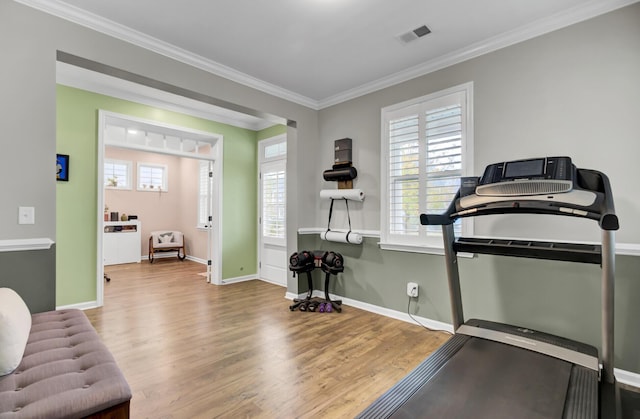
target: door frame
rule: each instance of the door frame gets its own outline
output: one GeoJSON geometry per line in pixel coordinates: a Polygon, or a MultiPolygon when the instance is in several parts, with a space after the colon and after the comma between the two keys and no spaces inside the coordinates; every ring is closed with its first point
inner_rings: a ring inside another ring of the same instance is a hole
{"type": "MultiPolygon", "coordinates": [[[[287,143],[287,133],[278,135],[258,141],[258,188],[258,241],[257,245],[258,267],[258,276],[262,281],[262,270],[263,248],[265,244],[263,241],[262,222],[263,208],[263,198],[262,167],[265,163],[277,161],[283,161],[285,169],[285,180],[287,176],[286,164],[287,158],[287,153],[276,158],[265,160],[264,155],[265,147],[273,144],[282,142],[287,143]]],[[[285,227],[284,242],[283,244],[285,255],[287,250],[287,240],[286,217],[285,215],[285,227]]],[[[287,279],[285,275],[282,283],[277,284],[287,287],[287,279]]],[[[287,211],[286,204],[286,199],[285,202],[285,211],[287,211]]]]}
{"type": "MultiPolygon", "coordinates": [[[[215,181],[212,188],[211,201],[216,205],[212,209],[213,215],[209,233],[209,264],[207,282],[217,285],[222,285],[222,223],[223,147],[223,136],[219,134],[197,130],[147,119],[139,118],[100,109],[98,119],[97,188],[97,282],[96,297],[97,307],[104,306],[104,276],[103,245],[104,223],[104,166],[105,142],[104,134],[109,118],[121,119],[174,130],[206,137],[203,141],[210,142],[212,152],[208,155],[194,155],[171,150],[154,149],[142,150],[149,152],[205,160],[213,162],[213,177],[215,181]]],[[[130,148],[140,150],[140,147],[129,147],[125,144],[118,144],[117,147],[130,148]]]]}

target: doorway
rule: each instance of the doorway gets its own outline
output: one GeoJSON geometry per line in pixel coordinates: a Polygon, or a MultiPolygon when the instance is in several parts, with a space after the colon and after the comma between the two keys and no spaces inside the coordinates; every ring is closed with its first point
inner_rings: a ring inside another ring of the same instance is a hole
{"type": "Polygon", "coordinates": [[[280,135],[259,142],[259,202],[260,206],[259,217],[259,276],[262,280],[287,287],[287,265],[286,216],[286,166],[287,144],[286,135],[280,135]]]}
{"type": "MultiPolygon", "coordinates": [[[[221,197],[223,136],[218,134],[190,129],[101,110],[99,114],[98,157],[98,238],[97,249],[98,269],[97,304],[104,305],[104,265],[105,257],[104,240],[106,220],[105,181],[105,147],[113,147],[135,155],[151,153],[173,159],[193,161],[193,189],[197,189],[192,199],[187,199],[193,204],[185,206],[197,214],[197,227],[194,220],[192,229],[198,234],[191,234],[192,238],[205,234],[206,254],[200,261],[206,265],[205,277],[208,283],[221,284],[221,223],[221,197]]],[[[137,171],[136,182],[133,182],[133,176],[129,175],[129,188],[158,200],[169,193],[168,184],[163,184],[162,175],[158,176],[157,184],[145,181],[144,185],[140,183],[143,168],[151,168],[153,173],[161,174],[163,166],[158,164],[142,165],[139,161],[131,165],[130,172],[137,171]]],[[[141,236],[143,246],[149,234],[141,236]]],[[[184,184],[178,189],[186,189],[184,184]]],[[[145,220],[139,220],[138,225],[145,220]]]]}

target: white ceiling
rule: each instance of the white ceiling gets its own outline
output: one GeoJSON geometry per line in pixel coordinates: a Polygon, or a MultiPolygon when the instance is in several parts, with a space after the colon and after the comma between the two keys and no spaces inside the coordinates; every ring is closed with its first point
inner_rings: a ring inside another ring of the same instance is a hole
{"type": "Polygon", "coordinates": [[[599,15],[639,0],[273,0],[265,1],[243,0],[15,0],[25,4],[145,47],[247,85],[316,109],[322,108],[539,35],[599,15]],[[398,36],[426,24],[433,33],[404,45],[398,36]]]}

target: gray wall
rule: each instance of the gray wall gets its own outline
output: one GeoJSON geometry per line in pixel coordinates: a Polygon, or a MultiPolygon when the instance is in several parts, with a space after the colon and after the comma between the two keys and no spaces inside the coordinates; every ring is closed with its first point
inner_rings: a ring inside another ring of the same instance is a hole
{"type": "MultiPolygon", "coordinates": [[[[292,136],[291,142],[301,141],[302,145],[291,144],[289,159],[303,166],[312,164],[318,132],[316,111],[230,81],[127,43],[8,0],[0,0],[0,48],[3,56],[0,68],[0,110],[3,132],[2,140],[3,154],[0,175],[4,180],[3,198],[0,202],[0,239],[18,239],[44,237],[56,240],[54,159],[56,151],[56,135],[55,122],[56,54],[60,51],[94,61],[230,103],[297,122],[297,135],[292,136]],[[17,225],[18,206],[35,206],[36,224],[31,226],[17,225]]],[[[312,214],[314,210],[313,192],[308,188],[296,188],[314,180],[312,172],[299,175],[301,182],[290,184],[289,213],[294,221],[296,213],[312,214]]],[[[43,282],[55,287],[53,273],[46,277],[28,277],[20,279],[33,288],[41,288],[43,282]]],[[[291,252],[298,247],[294,238],[289,244],[291,252]]],[[[48,272],[55,272],[55,258],[48,267],[48,272]]],[[[291,224],[289,228],[293,238],[298,225],[291,224]]],[[[297,281],[291,281],[291,291],[296,291],[297,281]]],[[[6,283],[0,278],[0,286],[6,283]]],[[[3,264],[0,271],[7,269],[3,264]]]]}
{"type": "MultiPolygon", "coordinates": [[[[621,228],[617,235],[619,243],[640,243],[640,197],[635,183],[640,176],[639,110],[640,104],[640,3],[584,22],[320,111],[320,164],[316,189],[335,188],[334,184],[321,181],[320,172],[331,165],[333,140],[345,137],[354,139],[354,164],[359,171],[355,186],[366,192],[365,202],[350,207],[353,229],[380,230],[380,109],[386,106],[470,81],[474,81],[475,171],[479,176],[487,164],[504,160],[551,155],[570,155],[578,166],[600,170],[608,174],[613,186],[621,228]]],[[[528,326],[600,346],[600,267],[567,263],[482,256],[460,260],[465,318],[478,317],[528,326]]],[[[346,258],[346,269],[332,291],[345,297],[405,312],[407,308],[406,281],[417,281],[421,292],[415,313],[426,318],[450,322],[450,316],[443,257],[380,250],[375,239],[366,239],[362,246],[322,242],[314,235],[299,236],[302,248],[340,251],[346,258]]],[[[640,317],[640,257],[617,256],[615,367],[640,373],[640,330],[634,320],[640,317]]],[[[528,216],[525,222],[518,216],[504,217],[491,216],[476,219],[476,234],[564,240],[600,240],[596,223],[566,217],[528,216]]],[[[314,224],[301,224],[305,227],[325,227],[329,203],[319,201],[314,224]]],[[[335,209],[331,224],[345,212],[335,209]]]]}
{"type": "MultiPolygon", "coordinates": [[[[603,171],[610,177],[616,196],[616,207],[622,227],[617,238],[620,243],[640,243],[640,200],[636,193],[636,179],[640,178],[640,166],[637,161],[640,151],[638,110],[640,106],[640,3],[406,82],[320,111],[320,165],[317,169],[316,189],[335,188],[335,184],[321,180],[321,171],[331,167],[333,140],[345,137],[353,138],[354,164],[359,172],[354,186],[365,190],[366,198],[361,211],[351,215],[355,229],[376,230],[380,229],[380,108],[471,81],[474,83],[475,173],[480,176],[485,166],[491,163],[522,158],[557,155],[570,155],[578,166],[603,171]]],[[[487,217],[476,221],[476,234],[511,235],[548,239],[599,240],[599,232],[590,223],[577,221],[567,230],[567,220],[561,217],[535,216],[524,226],[514,217],[487,217]]],[[[329,202],[323,202],[319,208],[313,225],[302,224],[305,228],[326,226],[329,202]]]]}
{"type": "Polygon", "coordinates": [[[42,250],[0,252],[0,287],[7,287],[13,289],[23,298],[31,313],[35,313],[54,310],[56,305],[55,262],[56,253],[54,244],[50,249],[42,250]]]}
{"type": "MultiPolygon", "coordinates": [[[[640,237],[632,216],[639,210],[630,181],[638,177],[640,168],[630,164],[639,154],[637,137],[639,100],[640,5],[636,5],[393,87],[317,112],[227,80],[7,0],[0,1],[0,47],[3,57],[0,74],[4,156],[0,174],[6,180],[0,205],[0,229],[3,238],[55,237],[55,186],[53,178],[53,158],[55,154],[55,64],[57,49],[235,104],[298,121],[289,151],[289,189],[288,226],[289,250],[328,246],[310,235],[294,240],[297,227],[324,227],[329,204],[316,200],[319,189],[336,187],[321,180],[321,172],[331,166],[333,140],[347,136],[354,139],[354,159],[360,175],[355,185],[367,191],[366,202],[354,207],[353,222],[355,229],[379,230],[380,108],[471,80],[475,83],[476,169],[497,160],[535,155],[570,154],[579,165],[608,172],[621,196],[617,201],[623,227],[618,238],[630,242],[640,237]],[[36,206],[36,226],[17,226],[17,206],[36,206]],[[598,151],[605,145],[623,150],[609,155],[598,151]]],[[[485,256],[460,262],[467,315],[530,322],[535,327],[594,343],[598,342],[599,319],[598,274],[594,267],[548,262],[509,260],[485,256]],[[524,303],[515,303],[515,296],[524,297],[524,303]]],[[[336,283],[336,294],[398,310],[406,308],[404,285],[409,278],[420,282],[422,292],[416,313],[424,317],[449,321],[442,257],[379,250],[375,239],[367,239],[363,246],[331,245],[347,257],[347,270],[336,283]]],[[[638,258],[622,257],[618,260],[618,301],[616,367],[640,372],[638,328],[632,323],[640,314],[634,303],[639,297],[638,258]]],[[[31,289],[42,289],[43,273],[20,279],[31,289]]],[[[502,231],[494,222],[478,225],[479,231],[502,231]]],[[[296,292],[299,281],[289,279],[289,291],[296,292]]],[[[45,266],[53,273],[55,264],[48,261],[45,266]]],[[[0,271],[8,269],[5,261],[1,261],[0,271]]]]}
{"type": "Polygon", "coordinates": [[[1,1],[0,6],[0,47],[3,57],[0,69],[0,78],[2,97],[0,101],[0,114],[2,118],[2,136],[0,140],[3,152],[0,168],[0,177],[3,181],[2,193],[3,197],[0,201],[0,239],[55,238],[55,177],[54,173],[55,149],[55,51],[45,51],[38,39],[31,35],[38,27],[44,36],[43,20],[35,16],[27,25],[21,12],[24,8],[9,1],[1,1]],[[17,225],[18,206],[35,206],[36,225],[17,225]]]}

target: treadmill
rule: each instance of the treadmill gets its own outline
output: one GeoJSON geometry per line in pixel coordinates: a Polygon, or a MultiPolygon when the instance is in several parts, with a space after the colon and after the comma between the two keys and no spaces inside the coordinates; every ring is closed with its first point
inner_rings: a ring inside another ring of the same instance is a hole
{"type": "Polygon", "coordinates": [[[442,225],[454,334],[452,338],[362,412],[357,418],[569,418],[577,419],[620,418],[619,395],[613,369],[614,343],[614,233],[619,227],[608,177],[601,172],[576,168],[569,157],[547,157],[498,163],[487,166],[482,177],[461,178],[461,186],[446,212],[439,215],[421,214],[421,225],[442,225]],[[459,252],[486,254],[598,264],[602,267],[602,359],[593,346],[527,328],[477,319],[464,321],[457,258],[459,252]],[[453,225],[457,219],[490,214],[546,214],[584,218],[596,221],[601,229],[601,245],[518,240],[455,237],[453,225]]]}

